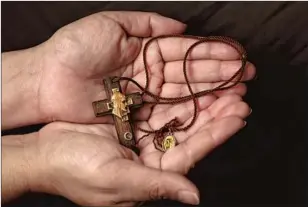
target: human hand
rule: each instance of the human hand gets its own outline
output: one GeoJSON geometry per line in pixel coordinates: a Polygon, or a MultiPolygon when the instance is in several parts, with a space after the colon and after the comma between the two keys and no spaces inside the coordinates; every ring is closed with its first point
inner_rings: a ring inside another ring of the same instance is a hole
{"type": "MultiPolygon", "coordinates": [[[[151,13],[135,12],[101,12],[84,18],[68,25],[57,31],[49,40],[44,43],[44,68],[41,76],[39,90],[39,107],[42,115],[49,121],[57,120],[81,123],[109,123],[111,117],[95,118],[91,102],[106,98],[101,78],[114,75],[132,78],[144,86],[145,76],[142,55],[142,47],[150,37],[167,34],[179,34],[183,32],[186,26],[180,22],[151,13]]],[[[160,39],[148,49],[148,61],[150,76],[150,92],[164,96],[168,96],[179,93],[186,88],[181,70],[182,63],[186,50],[195,40],[176,38],[160,39]]],[[[190,71],[188,75],[194,89],[203,89],[211,86],[230,77],[240,65],[236,52],[228,46],[218,43],[210,43],[201,45],[194,49],[190,57],[192,61],[188,61],[190,71]]],[[[252,64],[248,64],[244,78],[246,80],[254,76],[255,69],[252,64]]],[[[241,84],[227,92],[243,95],[245,91],[245,86],[241,84]]],[[[148,119],[151,110],[146,106],[139,118],[143,120],[148,119]]],[[[129,84],[127,88],[124,84],[123,91],[130,92],[134,88],[129,84]]]]}
{"type": "MultiPolygon", "coordinates": [[[[153,133],[143,139],[144,132],[137,131],[138,145],[140,149],[140,158],[145,165],[153,168],[157,168],[165,171],[176,172],[185,175],[201,160],[216,148],[225,142],[246,125],[245,119],[251,112],[250,107],[242,99],[239,95],[232,94],[219,97],[210,96],[199,99],[199,107],[200,111],[197,116],[197,119],[194,125],[186,131],[174,132],[174,134],[177,144],[174,148],[169,149],[165,152],[157,150],[153,142],[154,137],[153,133]]],[[[149,120],[137,122],[137,126],[147,130],[156,130],[163,126],[166,122],[176,117],[185,126],[191,121],[193,114],[193,103],[174,106],[157,106],[153,109],[149,120]]]]}
{"type": "MultiPolygon", "coordinates": [[[[103,77],[112,76],[114,75],[119,76],[136,77],[141,68],[134,68],[136,57],[141,54],[141,49],[147,37],[159,35],[163,34],[180,33],[184,31],[185,25],[179,22],[153,13],[135,12],[103,12],[94,14],[72,23],[58,30],[49,40],[44,43],[44,67],[40,82],[39,93],[39,99],[41,113],[49,122],[57,120],[81,123],[105,123],[112,119],[106,118],[95,118],[91,102],[106,98],[102,81],[103,77]]],[[[140,60],[136,61],[139,65],[140,60]]]]}
{"type": "Polygon", "coordinates": [[[35,144],[32,144],[32,160],[29,161],[32,172],[28,181],[31,191],[36,191],[59,195],[63,196],[82,206],[133,206],[136,202],[164,198],[175,200],[191,204],[197,204],[199,200],[198,195],[198,191],[194,185],[184,177],[176,173],[160,171],[161,170],[144,166],[138,156],[128,149],[118,144],[115,132],[112,125],[106,124],[87,125],[66,123],[62,122],[55,122],[45,126],[39,132],[35,144]]]}
{"type": "MultiPolygon", "coordinates": [[[[101,206],[108,205],[127,206],[135,204],[135,202],[162,198],[177,200],[192,204],[198,203],[198,191],[194,185],[181,175],[186,174],[194,164],[244,126],[243,120],[249,113],[249,108],[247,104],[241,101],[240,95],[225,95],[217,100],[201,112],[197,124],[185,133],[177,133],[176,138],[180,144],[165,153],[156,150],[150,138],[142,141],[140,145],[141,153],[140,157],[130,150],[118,144],[117,136],[113,124],[97,124],[89,125],[54,122],[44,127],[39,133],[37,148],[38,153],[35,157],[39,158],[38,164],[40,173],[35,174],[38,181],[33,182],[31,189],[35,191],[41,191],[61,195],[81,205],[88,206],[101,206]],[[190,198],[179,195],[178,191],[184,189],[193,193],[190,198]]],[[[180,119],[188,118],[189,113],[184,111],[177,114],[180,119]]],[[[150,122],[138,122],[139,125],[147,126],[150,122]]],[[[200,101],[202,107],[206,106],[206,99],[200,101]]],[[[155,116],[162,116],[166,114],[158,112],[155,116]]],[[[173,109],[169,112],[179,111],[173,109]]]]}
{"type": "MultiPolygon", "coordinates": [[[[132,78],[144,86],[145,76],[142,55],[142,47],[150,37],[165,34],[177,34],[184,31],[186,25],[154,14],[135,12],[102,12],[85,18],[60,29],[48,42],[48,51],[55,51],[47,58],[50,68],[45,70],[49,72],[42,81],[44,92],[41,96],[41,109],[53,120],[59,120],[75,122],[110,123],[110,117],[95,118],[91,104],[92,101],[106,98],[105,92],[100,80],[104,77],[114,75],[132,78]],[[54,97],[49,99],[45,96],[54,97]]],[[[245,84],[241,83],[231,89],[214,93],[198,99],[200,111],[195,125],[189,131],[179,133],[176,137],[179,143],[184,143],[173,150],[164,154],[154,149],[151,137],[140,142],[141,152],[141,158],[146,165],[179,172],[186,173],[191,166],[216,146],[222,143],[244,125],[243,119],[249,114],[250,110],[247,104],[240,99],[246,92],[245,84]],[[180,164],[175,159],[188,161],[180,164]],[[179,150],[181,155],[177,155],[179,150]]],[[[148,67],[150,74],[149,90],[155,94],[166,97],[174,97],[189,95],[182,71],[183,58],[188,48],[195,40],[180,38],[169,38],[159,40],[148,49],[148,67]]],[[[241,65],[237,52],[229,46],[221,43],[206,43],[194,48],[189,57],[188,66],[188,75],[194,92],[211,88],[230,78],[241,65]]],[[[135,120],[139,121],[138,125],[148,129],[156,129],[176,116],[185,124],[191,119],[193,107],[191,100],[190,102],[173,106],[166,105],[148,106],[143,107],[136,115],[135,120]]],[[[255,67],[248,61],[242,81],[252,80],[255,74],[255,67]]],[[[129,93],[136,89],[133,84],[124,85],[123,90],[129,93]]],[[[137,130],[137,137],[142,136],[137,130]]]]}

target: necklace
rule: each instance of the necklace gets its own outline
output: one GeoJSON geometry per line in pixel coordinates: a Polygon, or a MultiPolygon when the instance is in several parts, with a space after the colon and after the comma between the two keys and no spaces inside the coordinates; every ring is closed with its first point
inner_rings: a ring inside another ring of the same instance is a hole
{"type": "Polygon", "coordinates": [[[174,133],[187,130],[192,127],[196,120],[198,111],[197,102],[197,98],[207,95],[216,91],[225,90],[233,87],[239,83],[243,76],[247,59],[247,55],[245,50],[241,44],[231,38],[220,36],[216,36],[200,37],[188,35],[163,35],[152,38],[145,44],[143,52],[143,60],[146,77],[145,80],[145,87],[143,87],[133,79],[128,77],[112,77],[109,81],[105,82],[106,91],[111,102],[106,101],[94,102],[93,106],[97,116],[108,114],[112,109],[120,142],[128,147],[133,148],[143,139],[147,137],[151,134],[154,134],[153,142],[156,149],[164,152],[169,149],[175,146],[177,143],[174,133]],[[149,47],[154,41],[167,38],[189,38],[197,41],[190,46],[185,54],[183,64],[183,73],[190,95],[175,98],[163,97],[151,93],[148,89],[150,80],[149,79],[149,71],[147,65],[147,52],[149,47]],[[234,75],[224,82],[214,88],[194,93],[189,82],[186,65],[188,56],[194,47],[205,42],[220,42],[231,46],[239,53],[242,65],[234,74],[234,75]],[[150,104],[154,105],[163,104],[170,104],[174,105],[186,102],[192,100],[194,105],[193,117],[189,124],[183,126],[176,117],[165,124],[165,125],[158,129],[149,130],[138,127],[138,129],[146,134],[140,138],[137,142],[134,140],[133,129],[130,129],[129,125],[131,124],[128,115],[130,113],[129,106],[137,108],[144,104],[150,104]],[[139,88],[141,92],[126,96],[122,94],[118,84],[116,87],[111,85],[125,80],[131,82],[139,88]],[[143,96],[149,96],[153,101],[143,101],[143,96]],[[122,127],[125,121],[129,122],[127,126],[122,127]]]}

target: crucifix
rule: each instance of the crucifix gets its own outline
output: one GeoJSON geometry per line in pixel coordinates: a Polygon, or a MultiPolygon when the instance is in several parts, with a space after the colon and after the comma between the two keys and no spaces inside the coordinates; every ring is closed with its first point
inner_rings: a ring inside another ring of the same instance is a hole
{"type": "Polygon", "coordinates": [[[112,115],[116,129],[118,138],[120,143],[126,147],[130,148],[138,154],[140,152],[136,146],[136,142],[133,129],[131,117],[131,111],[135,109],[140,108],[143,104],[142,97],[140,93],[138,92],[126,95],[123,94],[121,88],[119,81],[113,77],[109,77],[103,80],[103,81],[107,98],[108,99],[96,101],[92,103],[94,111],[96,116],[99,117],[107,115],[112,115]]]}

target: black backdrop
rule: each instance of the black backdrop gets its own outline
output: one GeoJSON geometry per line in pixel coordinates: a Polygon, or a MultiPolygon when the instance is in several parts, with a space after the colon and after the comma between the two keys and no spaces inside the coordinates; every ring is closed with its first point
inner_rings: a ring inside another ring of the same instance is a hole
{"type": "MultiPolygon", "coordinates": [[[[257,67],[258,78],[248,84],[248,93],[244,99],[251,105],[253,112],[248,119],[246,128],[239,133],[224,145],[217,149],[195,167],[188,176],[201,189],[201,206],[259,206],[279,204],[281,206],[286,204],[293,206],[304,205],[305,187],[305,161],[304,150],[305,136],[304,132],[305,92],[305,79],[307,79],[308,59],[308,4],[303,2],[174,2],[2,2],[2,52],[31,47],[44,41],[48,38],[59,28],[69,23],[92,13],[107,10],[132,10],[156,12],[182,21],[188,24],[187,33],[195,35],[227,35],[240,41],[247,48],[249,58],[257,67]]],[[[62,198],[48,195],[31,194],[22,197],[6,206],[28,206],[61,207],[75,205],[62,198]]],[[[40,125],[3,132],[5,134],[24,133],[39,129],[40,125]]],[[[165,201],[148,203],[147,206],[185,206],[178,203],[165,201]]]]}

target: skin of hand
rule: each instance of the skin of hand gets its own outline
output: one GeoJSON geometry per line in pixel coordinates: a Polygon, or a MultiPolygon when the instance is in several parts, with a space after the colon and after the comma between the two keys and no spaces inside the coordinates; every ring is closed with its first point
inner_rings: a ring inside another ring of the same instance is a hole
{"type": "MultiPolygon", "coordinates": [[[[156,14],[137,12],[102,12],[77,21],[60,29],[47,41],[37,47],[11,54],[4,54],[6,61],[5,66],[17,69],[15,76],[8,75],[5,79],[8,85],[4,90],[5,106],[17,99],[13,95],[6,92],[9,87],[13,88],[13,82],[19,78],[25,73],[31,77],[18,89],[24,93],[23,98],[31,97],[31,103],[19,104],[18,112],[9,117],[10,106],[4,113],[5,127],[9,128],[28,124],[31,117],[31,123],[46,122],[57,120],[82,123],[91,123],[95,125],[61,124],[77,132],[68,134],[77,139],[80,133],[94,134],[102,128],[109,128],[104,132],[113,132],[112,139],[116,139],[115,130],[110,117],[95,118],[91,103],[96,100],[106,98],[101,78],[112,75],[132,77],[143,86],[145,78],[142,57],[142,48],[149,37],[164,34],[181,34],[185,29],[185,25],[174,20],[166,18],[156,14]],[[19,66],[12,63],[14,59],[25,61],[25,53],[31,58],[28,64],[33,71],[26,70],[18,73],[19,66]],[[28,120],[18,121],[16,114],[29,115],[28,120]]],[[[213,149],[224,142],[245,125],[244,119],[248,116],[251,111],[249,107],[240,97],[246,93],[246,88],[243,83],[227,91],[215,93],[198,99],[199,110],[196,124],[187,131],[174,134],[179,145],[165,153],[161,153],[154,148],[152,141],[152,135],[140,142],[141,156],[135,162],[140,163],[151,169],[163,170],[167,173],[175,173],[186,174],[193,165],[205,156],[213,149]]],[[[173,97],[189,95],[182,71],[183,58],[187,48],[195,41],[179,38],[171,38],[158,41],[148,49],[148,64],[150,72],[150,91],[162,96],[173,97]]],[[[232,48],[220,43],[210,43],[201,45],[194,49],[189,57],[189,78],[194,91],[204,90],[212,87],[229,78],[240,66],[239,56],[232,48]]],[[[176,116],[185,125],[192,117],[193,105],[191,101],[183,104],[172,106],[168,105],[148,106],[143,107],[135,116],[136,124],[146,129],[157,129],[165,123],[176,116]]],[[[92,184],[87,176],[81,178],[71,175],[71,171],[67,169],[52,183],[57,186],[50,192],[57,192],[73,200],[72,195],[63,180],[76,179],[72,184],[78,184],[77,180],[87,179],[85,184],[92,184]]],[[[249,80],[254,77],[255,69],[252,64],[248,63],[243,80],[249,80]]],[[[65,164],[66,158],[73,155],[86,156],[83,147],[69,152],[63,159],[65,164]]],[[[123,85],[123,90],[128,93],[136,90],[132,84],[123,85]]],[[[57,123],[53,123],[47,129],[51,131],[61,130],[57,123]]],[[[82,159],[76,159],[76,165],[84,166],[82,159]]],[[[120,146],[107,145],[117,152],[120,146]]],[[[107,135],[99,134],[93,141],[107,135]]],[[[37,184],[33,189],[45,188],[37,184]]],[[[138,130],[136,136],[140,138],[142,134],[138,130]]],[[[54,136],[46,136],[50,139],[54,140],[54,136]]],[[[193,186],[190,191],[197,192],[193,186]]],[[[50,149],[51,153],[58,150],[50,149]]],[[[54,142],[61,147],[61,143],[54,142]]],[[[115,200],[114,203],[123,201],[115,200]]],[[[158,195],[164,194],[158,191],[158,195]]]]}
{"type": "MultiPolygon", "coordinates": [[[[118,144],[117,137],[113,124],[77,124],[61,122],[55,122],[47,125],[37,133],[19,136],[7,136],[2,138],[3,162],[3,200],[8,201],[27,191],[44,192],[63,196],[82,206],[133,206],[136,202],[154,199],[166,198],[192,204],[199,204],[198,191],[194,184],[182,176],[187,173],[196,162],[201,159],[213,149],[225,141],[246,124],[242,120],[250,114],[249,107],[242,101],[240,96],[233,94],[223,96],[201,112],[202,117],[193,128],[184,133],[177,134],[178,145],[165,153],[156,150],[149,138],[140,143],[141,153],[139,157],[131,150],[118,144]]],[[[187,113],[177,113],[181,119],[189,117],[187,113]]],[[[155,116],[165,116],[164,111],[155,116]]],[[[140,124],[147,124],[147,122],[140,122],[140,124]]],[[[206,102],[200,104],[205,106],[206,102]]]]}
{"type": "MultiPolygon", "coordinates": [[[[47,41],[33,48],[17,51],[2,54],[3,64],[3,120],[2,124],[3,130],[32,124],[47,123],[58,120],[79,123],[111,123],[111,117],[95,118],[91,102],[107,98],[102,83],[102,78],[109,76],[124,76],[132,78],[144,86],[145,82],[145,76],[142,55],[143,46],[150,38],[158,35],[179,34],[184,32],[186,25],[177,21],[154,13],[136,12],[101,12],[86,17],[61,28],[47,41]],[[12,89],[16,93],[11,93],[12,89]]],[[[182,71],[182,62],[187,48],[196,41],[194,40],[179,38],[167,38],[155,42],[148,50],[148,66],[150,74],[150,91],[158,95],[169,97],[188,94],[187,88],[182,71]]],[[[231,76],[240,66],[239,56],[232,47],[219,43],[210,43],[201,45],[194,49],[189,57],[188,65],[189,71],[188,75],[194,91],[210,88],[231,76]]],[[[138,114],[137,120],[149,120],[152,113],[164,107],[159,106],[152,108],[146,105],[138,114]]],[[[246,90],[244,84],[239,84],[236,88],[218,94],[235,93],[243,96],[246,90]]],[[[255,75],[255,67],[249,62],[245,73],[244,80],[249,80],[255,75]]],[[[136,89],[133,85],[122,83],[124,92],[130,93],[136,89]]],[[[208,102],[213,102],[215,94],[207,97],[208,102]]],[[[186,110],[188,104],[182,104],[182,109],[186,110]]],[[[171,110],[171,106],[165,110],[171,110]]]]}
{"type": "MultiPolygon", "coordinates": [[[[203,118],[192,128],[187,133],[177,134],[179,145],[165,153],[156,150],[150,140],[145,140],[140,144],[141,156],[137,156],[133,151],[118,144],[117,136],[113,124],[77,124],[62,122],[54,122],[47,125],[38,132],[20,136],[6,136],[2,138],[3,163],[2,181],[2,189],[3,201],[8,201],[28,191],[61,195],[82,206],[134,206],[136,202],[166,198],[190,204],[199,204],[199,192],[195,185],[188,180],[184,176],[195,163],[241,128],[245,126],[243,120],[249,113],[249,107],[242,101],[240,96],[232,94],[219,98],[209,107],[201,112],[203,118]]],[[[188,115],[183,113],[181,119],[188,115]]],[[[163,112],[157,115],[163,116],[163,112]]]]}
{"type": "Polygon", "coordinates": [[[162,171],[158,169],[147,167],[143,165],[141,160],[129,149],[119,145],[111,128],[108,124],[102,125],[99,124],[87,126],[79,124],[74,124],[62,122],[54,122],[42,128],[39,132],[21,136],[10,136],[3,138],[3,157],[2,190],[3,202],[8,201],[28,191],[37,192],[43,192],[51,194],[61,195],[82,206],[134,206],[136,202],[157,199],[166,198],[192,204],[199,204],[198,191],[194,184],[183,176],[176,173],[162,171]]]}

